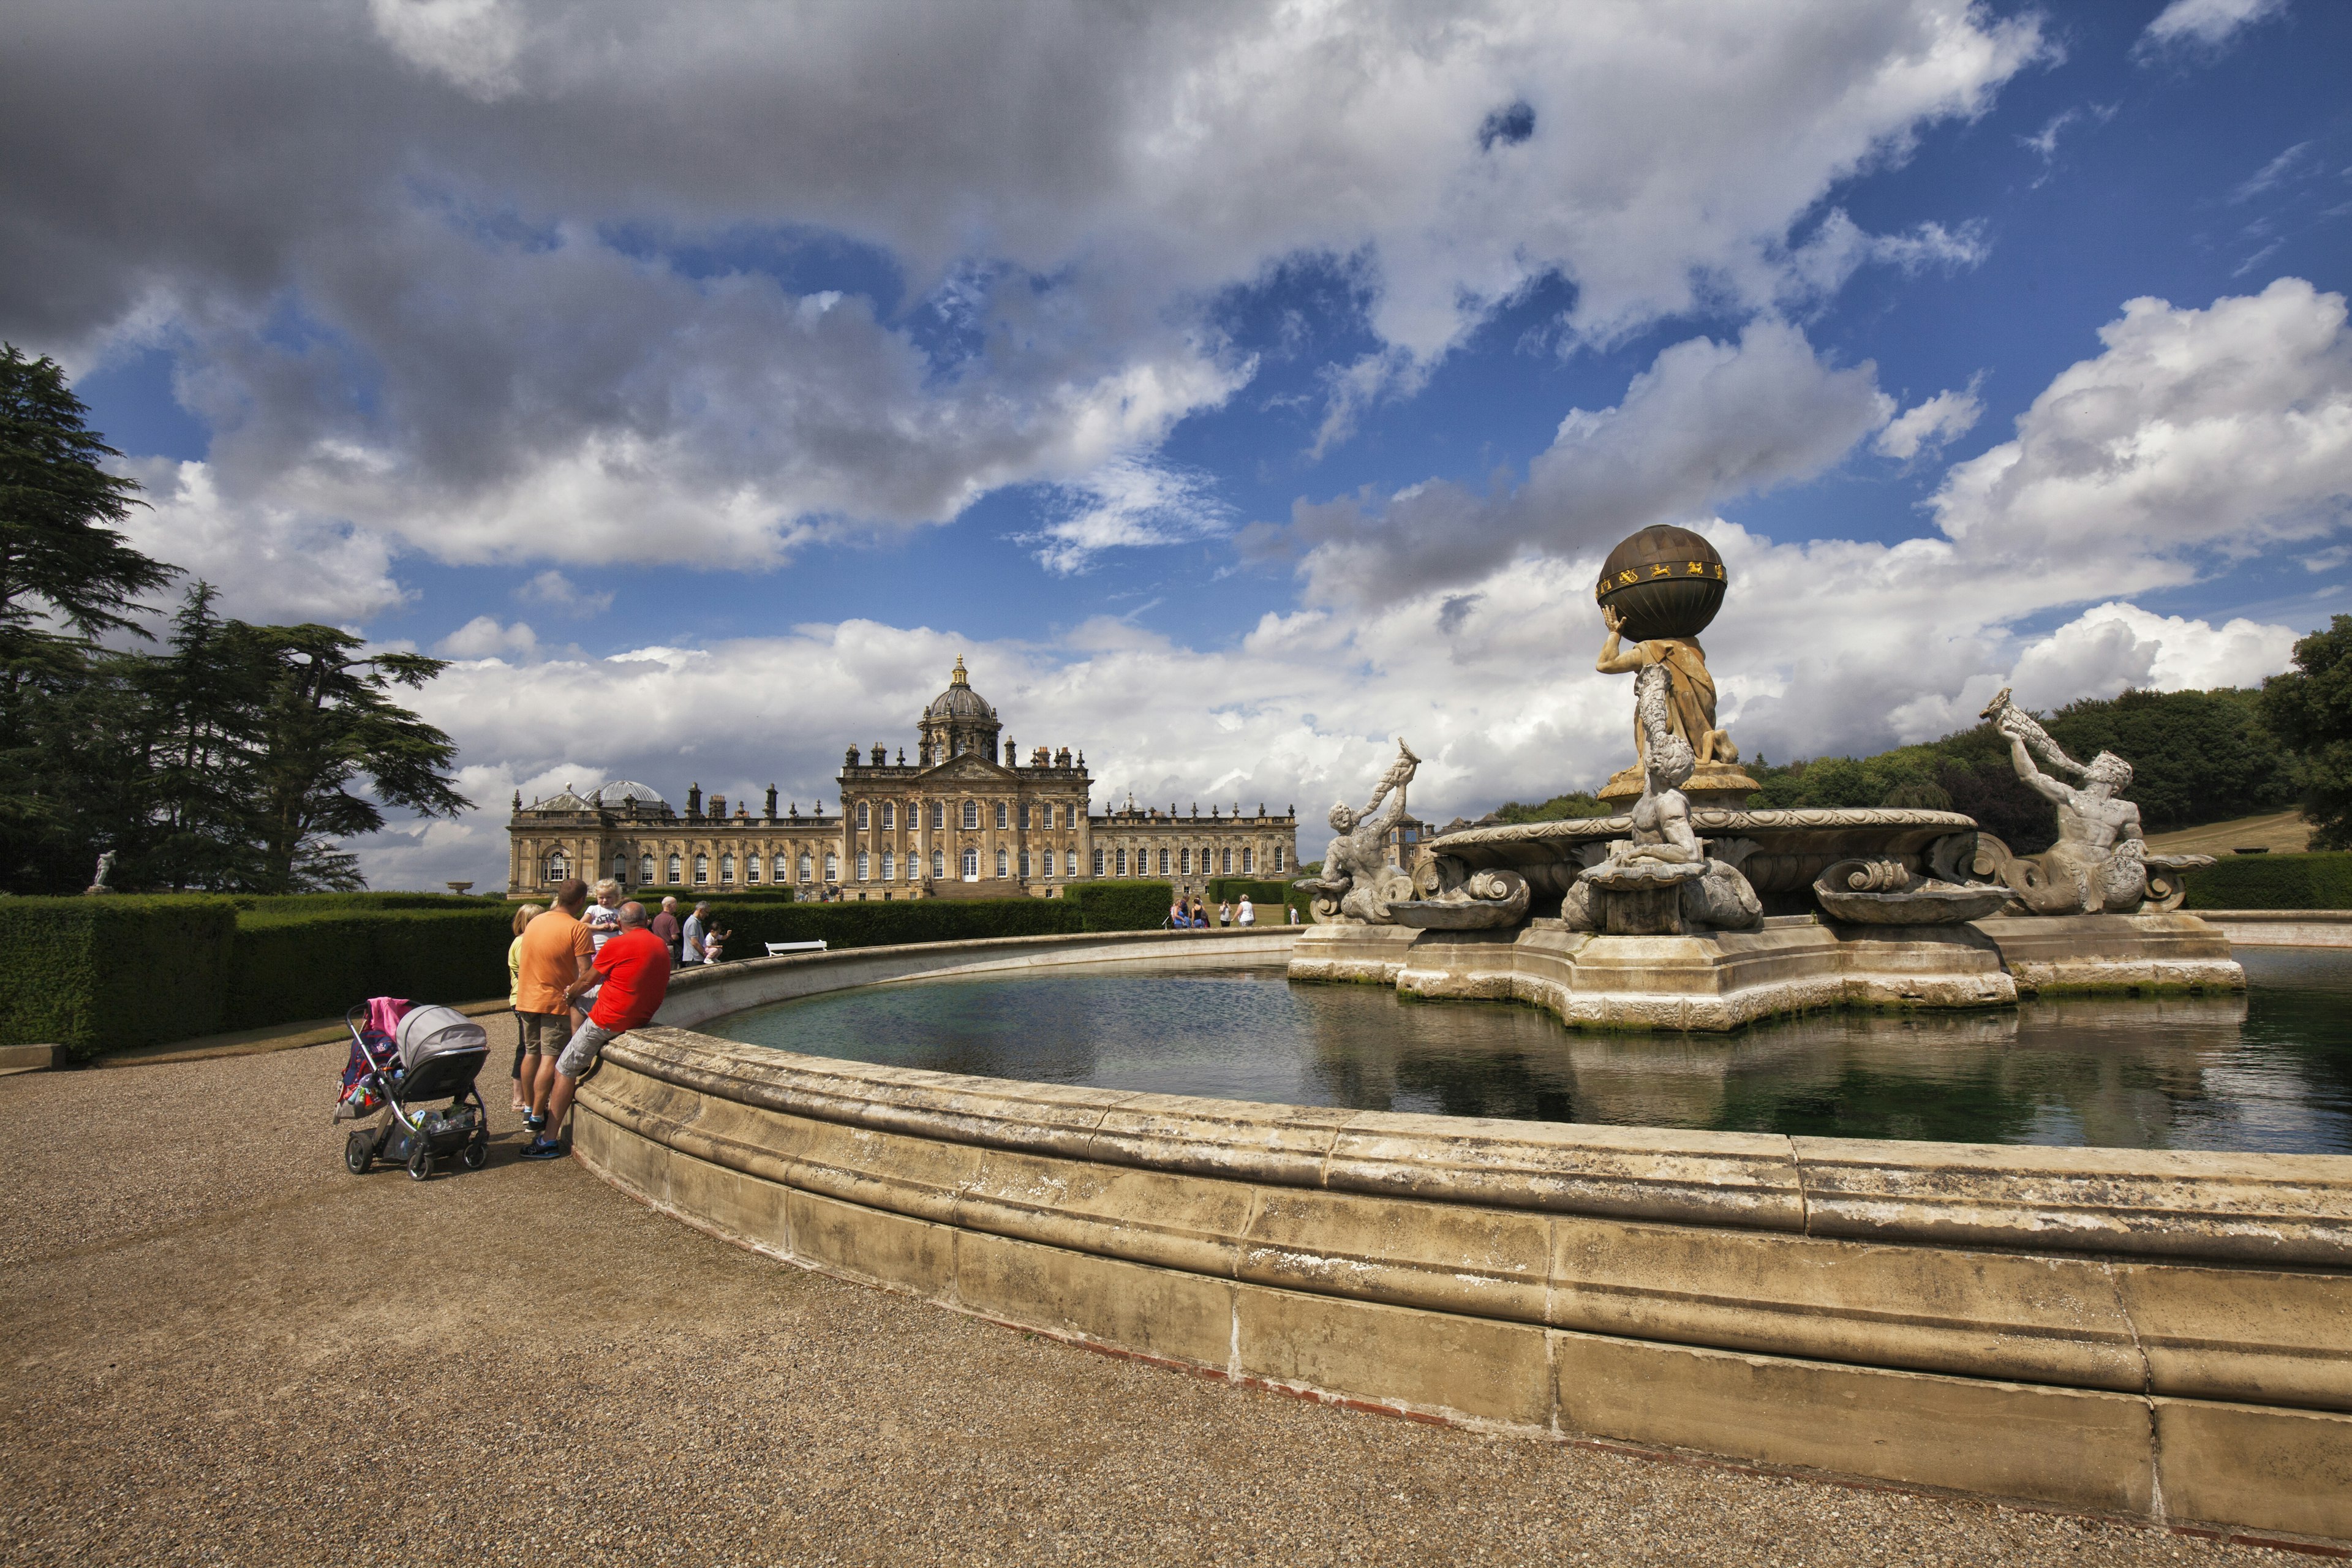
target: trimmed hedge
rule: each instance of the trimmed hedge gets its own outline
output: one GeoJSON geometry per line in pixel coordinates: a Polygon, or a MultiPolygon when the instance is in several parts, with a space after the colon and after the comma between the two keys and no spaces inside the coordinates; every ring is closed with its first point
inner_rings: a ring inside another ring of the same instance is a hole
{"type": "Polygon", "coordinates": [[[2255,856],[2226,856],[2210,868],[2185,875],[2188,910],[2352,910],[2352,852],[2278,853],[2255,856]]]}
{"type": "Polygon", "coordinates": [[[0,1043],[58,1044],[75,1059],[221,1029],[227,960],[237,916],[230,900],[214,897],[110,895],[8,900],[12,941],[0,951],[0,1043]]]}
{"type": "Polygon", "coordinates": [[[929,899],[870,902],[785,904],[774,901],[712,900],[712,920],[730,933],[725,961],[766,957],[764,943],[823,940],[833,949],[1005,937],[1073,933],[1093,928],[1084,924],[1080,909],[1067,900],[1018,897],[976,900],[929,899]]]}
{"type": "Polygon", "coordinates": [[[1091,931],[1156,930],[1165,926],[1174,894],[1174,884],[1166,880],[1137,880],[1122,879],[1073,883],[1065,889],[1064,901],[1074,903],[1083,915],[1083,929],[1091,931]]]}
{"type": "Polygon", "coordinates": [[[464,895],[420,891],[360,892],[279,895],[228,894],[240,912],[278,915],[390,910],[459,910],[498,907],[507,904],[502,894],[464,895]]]}
{"type": "MultiPolygon", "coordinates": [[[[230,1030],[341,1015],[355,1003],[380,995],[450,1005],[503,996],[509,991],[506,955],[511,942],[512,908],[502,902],[497,908],[435,910],[352,910],[288,915],[253,914],[238,919],[226,969],[226,997],[218,1029],[230,1030]]],[[[191,1028],[165,1039],[208,1032],[191,1028]]]]}

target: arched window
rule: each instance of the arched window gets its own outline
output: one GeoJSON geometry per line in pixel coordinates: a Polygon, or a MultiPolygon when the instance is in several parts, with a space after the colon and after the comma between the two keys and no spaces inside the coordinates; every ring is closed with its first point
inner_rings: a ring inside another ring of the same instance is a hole
{"type": "Polygon", "coordinates": [[[1171,855],[1169,850],[1163,847],[1158,851],[1158,873],[1162,877],[1169,876],[1171,868],[1171,855]]]}
{"type": "Polygon", "coordinates": [[[887,882],[893,880],[895,872],[895,857],[893,851],[886,850],[881,853],[880,861],[880,881],[887,882]]]}
{"type": "Polygon", "coordinates": [[[625,850],[618,850],[614,857],[612,873],[614,880],[625,883],[628,882],[628,858],[625,850]]]}
{"type": "Polygon", "coordinates": [[[934,801],[931,807],[931,826],[934,831],[945,829],[945,810],[944,802],[934,801]]]}
{"type": "Polygon", "coordinates": [[[811,881],[813,878],[813,863],[811,856],[803,852],[798,858],[798,880],[803,883],[811,881]]]}
{"type": "Polygon", "coordinates": [[[1024,831],[1032,826],[1032,805],[1024,801],[1019,807],[1019,825],[1024,831]]]}
{"type": "Polygon", "coordinates": [[[870,880],[870,852],[861,851],[856,857],[856,880],[862,883],[870,880]]]}
{"type": "Polygon", "coordinates": [[[779,885],[785,884],[789,879],[788,859],[784,854],[780,852],[772,857],[772,875],[773,883],[779,885]]]}
{"type": "Polygon", "coordinates": [[[1115,859],[1116,876],[1128,876],[1128,850],[1122,847],[1116,851],[1115,859]]]}
{"type": "Polygon", "coordinates": [[[962,803],[961,811],[961,825],[964,829],[971,830],[978,829],[979,824],[979,806],[976,801],[967,800],[962,803]]]}
{"type": "Polygon", "coordinates": [[[1273,847],[1272,858],[1272,870],[1277,874],[1286,869],[1285,864],[1286,853],[1284,847],[1278,844],[1273,847]]]}
{"type": "Polygon", "coordinates": [[[1052,850],[1048,849],[1042,852],[1041,862],[1041,876],[1047,878],[1054,877],[1055,856],[1052,850]]]}
{"type": "Polygon", "coordinates": [[[897,825],[897,816],[895,802],[885,802],[882,806],[881,825],[884,829],[894,829],[897,825]]]}
{"type": "Polygon", "coordinates": [[[1192,869],[1192,852],[1191,848],[1185,847],[1179,850],[1179,868],[1181,874],[1189,876],[1192,869]]]}
{"type": "Polygon", "coordinates": [[[698,853],[693,859],[693,879],[696,886],[708,885],[709,867],[708,855],[698,853]]]}
{"type": "Polygon", "coordinates": [[[931,858],[931,877],[936,879],[945,877],[945,863],[943,852],[934,849],[931,858]]]}
{"type": "Polygon", "coordinates": [[[1092,853],[1091,875],[1096,878],[1100,878],[1104,875],[1106,857],[1103,849],[1096,848],[1092,853]]]}
{"type": "Polygon", "coordinates": [[[1244,876],[1253,874],[1254,850],[1245,847],[1241,853],[1241,871],[1244,876]]]}
{"type": "Polygon", "coordinates": [[[824,879],[829,883],[837,881],[839,878],[839,863],[837,854],[829,850],[824,857],[824,879]]]}
{"type": "Polygon", "coordinates": [[[1233,851],[1229,847],[1221,851],[1221,874],[1231,874],[1233,869],[1233,851]]]}
{"type": "Polygon", "coordinates": [[[748,884],[759,884],[761,879],[761,857],[756,853],[746,855],[744,866],[745,879],[748,884]]]}
{"type": "Polygon", "coordinates": [[[1005,830],[1008,826],[1008,808],[1006,803],[1000,801],[994,805],[994,826],[999,830],[1005,830]]]}
{"type": "Polygon", "coordinates": [[[856,827],[862,830],[870,827],[869,812],[869,803],[861,800],[856,805],[856,827]]]}
{"type": "Polygon", "coordinates": [[[671,853],[667,858],[667,870],[666,882],[669,885],[677,885],[681,879],[681,857],[676,853],[671,853]]]}
{"type": "Polygon", "coordinates": [[[656,880],[656,862],[653,855],[648,852],[641,855],[639,862],[639,873],[637,880],[641,884],[650,884],[656,880]]]}
{"type": "Polygon", "coordinates": [[[966,881],[975,881],[979,879],[979,852],[976,848],[967,847],[961,854],[961,878],[966,881]]]}
{"type": "Polygon", "coordinates": [[[566,879],[570,874],[568,858],[563,850],[558,849],[551,852],[547,861],[547,880],[551,883],[566,879]]]}
{"type": "Polygon", "coordinates": [[[1032,854],[1024,849],[1020,855],[1019,875],[1024,879],[1028,879],[1032,874],[1032,854]]]}
{"type": "Polygon", "coordinates": [[[995,854],[995,876],[1001,879],[1009,876],[1008,851],[1000,847],[995,854]]]}
{"type": "Polygon", "coordinates": [[[722,885],[733,885],[736,875],[736,857],[731,851],[721,855],[719,862],[719,879],[722,885]]]}

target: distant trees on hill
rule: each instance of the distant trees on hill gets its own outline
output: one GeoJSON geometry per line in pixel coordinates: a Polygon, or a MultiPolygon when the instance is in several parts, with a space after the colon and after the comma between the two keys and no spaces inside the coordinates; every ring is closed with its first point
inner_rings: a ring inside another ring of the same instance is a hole
{"type": "MultiPolygon", "coordinates": [[[[2128,690],[2113,699],[2079,700],[2042,718],[2049,731],[2069,752],[2085,760],[2100,750],[2111,750],[2133,764],[2136,777],[2128,796],[2139,805],[2147,831],[2157,832],[2294,805],[2304,790],[2304,769],[2265,720],[2264,694],[2245,689],[2169,692],[2128,690]]],[[[1829,756],[1775,765],[1759,757],[1744,766],[1761,786],[1749,807],[1904,806],[1963,812],[2022,854],[2046,848],[2055,837],[2053,807],[2016,779],[2007,741],[1985,724],[1942,738],[1864,757],[1829,756]]],[[[2337,617],[2331,668],[2342,684],[2341,802],[2352,816],[2352,617],[2337,617]]],[[[1496,813],[1504,821],[1528,822],[1607,815],[1610,809],[1587,792],[1573,792],[1534,805],[1512,802],[1496,813]]]]}

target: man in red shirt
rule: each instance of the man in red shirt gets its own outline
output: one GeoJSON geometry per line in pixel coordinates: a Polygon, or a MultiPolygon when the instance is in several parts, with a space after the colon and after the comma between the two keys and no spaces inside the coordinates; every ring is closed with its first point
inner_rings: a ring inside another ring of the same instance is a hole
{"type": "Polygon", "coordinates": [[[520,1156],[528,1160],[552,1160],[564,1152],[558,1138],[576,1094],[577,1084],[611,1038],[651,1021],[665,998],[672,964],[666,945],[649,931],[643,905],[632,900],[620,908],[620,930],[594,955],[592,970],[569,987],[567,999],[596,987],[593,1010],[557,1058],[551,1089],[543,1089],[541,1131],[520,1156]]]}

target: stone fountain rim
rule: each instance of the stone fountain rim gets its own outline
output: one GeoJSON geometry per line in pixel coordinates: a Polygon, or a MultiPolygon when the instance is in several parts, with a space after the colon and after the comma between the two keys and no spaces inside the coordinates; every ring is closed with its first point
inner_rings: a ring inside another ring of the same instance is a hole
{"type": "MultiPolygon", "coordinates": [[[[1694,828],[1719,831],[1855,828],[1941,828],[1950,832],[1978,831],[1978,822],[1963,814],[1921,808],[1874,807],[1769,808],[1755,810],[1714,806],[1693,806],[1689,814],[1694,828]]],[[[1444,854],[1449,847],[1622,837],[1633,830],[1629,814],[1463,829],[1428,841],[1433,853],[1444,854]]]]}

